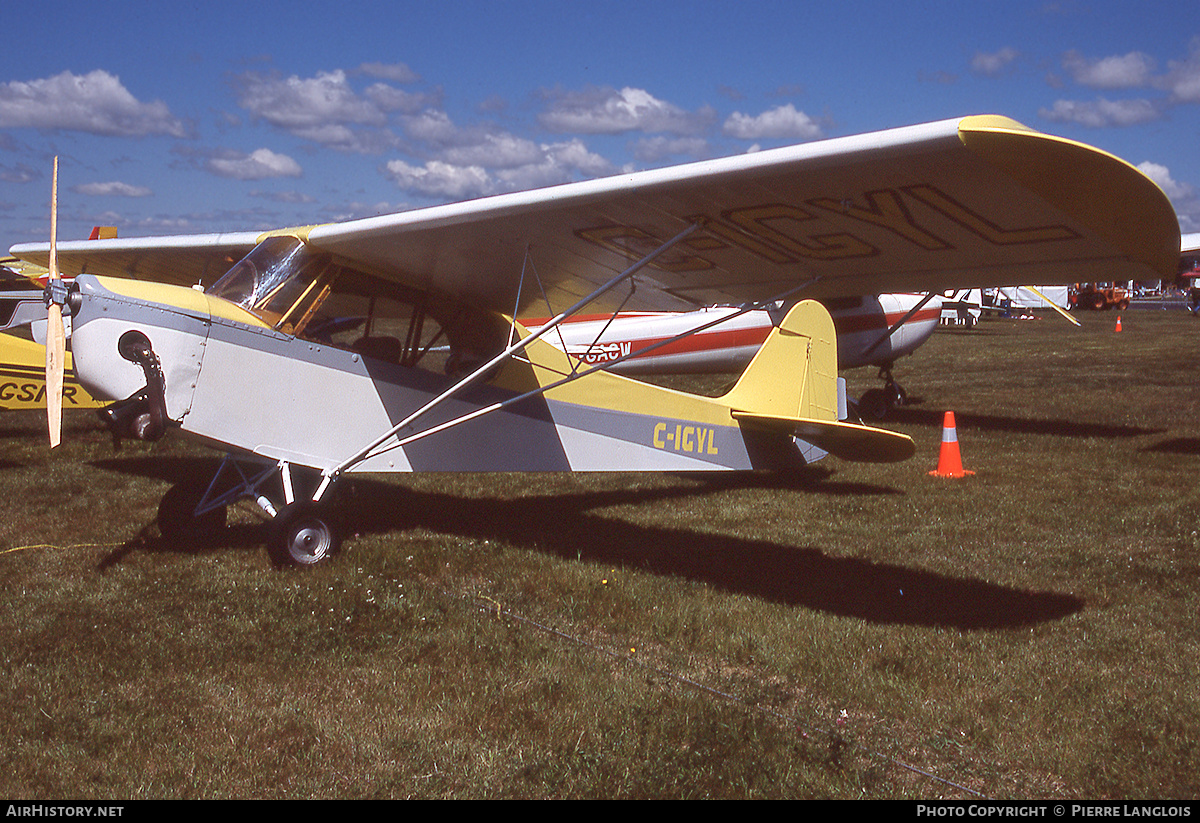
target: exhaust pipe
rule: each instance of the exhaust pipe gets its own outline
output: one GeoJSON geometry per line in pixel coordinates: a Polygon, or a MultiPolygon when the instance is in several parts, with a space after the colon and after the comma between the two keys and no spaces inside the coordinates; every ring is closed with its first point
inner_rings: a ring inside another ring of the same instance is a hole
{"type": "Polygon", "coordinates": [[[127,437],[150,442],[159,440],[165,433],[167,420],[165,405],[165,382],[158,357],[154,352],[146,335],[139,331],[133,330],[123,333],[118,342],[118,352],[123,358],[140,366],[145,376],[146,385],[135,393],[100,410],[99,414],[102,421],[112,433],[115,445],[127,437]]]}

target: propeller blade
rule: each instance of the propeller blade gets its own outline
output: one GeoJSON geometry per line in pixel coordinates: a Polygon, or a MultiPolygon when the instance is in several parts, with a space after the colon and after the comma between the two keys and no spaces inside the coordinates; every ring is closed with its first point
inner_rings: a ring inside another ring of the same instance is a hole
{"type": "MultiPolygon", "coordinates": [[[[65,335],[61,304],[52,299],[48,303],[46,342],[46,372],[45,377],[48,431],[51,448],[57,447],[61,441],[61,426],[65,349],[65,335]]],[[[50,245],[49,268],[49,287],[61,286],[57,264],[56,242],[57,224],[57,188],[58,160],[57,155],[54,160],[52,183],[50,245]]]]}

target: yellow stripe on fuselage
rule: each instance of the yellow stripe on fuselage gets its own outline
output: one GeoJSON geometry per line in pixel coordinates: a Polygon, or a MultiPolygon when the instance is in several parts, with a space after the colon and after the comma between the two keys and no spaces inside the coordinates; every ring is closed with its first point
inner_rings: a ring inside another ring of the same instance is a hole
{"type": "Polygon", "coordinates": [[[271,327],[255,315],[228,301],[208,295],[200,290],[148,281],[139,281],[116,278],[97,277],[97,281],[107,290],[122,297],[174,307],[189,313],[237,322],[248,325],[266,328],[271,327]]]}

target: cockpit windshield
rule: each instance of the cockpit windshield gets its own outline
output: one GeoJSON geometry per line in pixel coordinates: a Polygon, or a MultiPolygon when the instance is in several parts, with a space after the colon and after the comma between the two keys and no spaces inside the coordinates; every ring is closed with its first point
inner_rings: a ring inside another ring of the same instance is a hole
{"type": "Polygon", "coordinates": [[[313,253],[300,239],[290,236],[275,236],[263,240],[245,257],[231,268],[212,288],[209,293],[238,305],[280,330],[297,334],[328,293],[334,269],[327,255],[313,253]]]}
{"type": "Polygon", "coordinates": [[[510,328],[496,316],[449,298],[421,292],[356,268],[310,248],[296,236],[279,235],[266,238],[213,285],[206,293],[240,306],[280,332],[338,348],[349,349],[367,357],[425,369],[440,367],[449,374],[466,370],[474,363],[485,362],[504,348],[510,328]]]}

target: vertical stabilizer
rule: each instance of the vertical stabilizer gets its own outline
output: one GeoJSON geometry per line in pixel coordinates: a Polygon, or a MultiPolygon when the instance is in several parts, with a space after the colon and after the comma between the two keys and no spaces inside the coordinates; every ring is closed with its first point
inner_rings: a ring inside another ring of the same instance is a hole
{"type": "Polygon", "coordinates": [[[790,310],[780,325],[774,328],[737,383],[723,398],[732,409],[762,416],[834,421],[838,419],[836,334],[830,313],[818,302],[809,300],[799,303],[790,310]]]}

